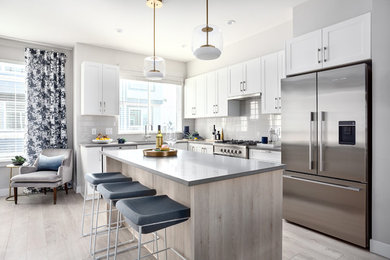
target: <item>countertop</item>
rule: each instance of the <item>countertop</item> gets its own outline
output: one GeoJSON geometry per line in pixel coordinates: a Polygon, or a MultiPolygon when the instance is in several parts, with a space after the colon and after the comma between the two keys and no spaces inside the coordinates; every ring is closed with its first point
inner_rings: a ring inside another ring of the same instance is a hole
{"type": "MultiPolygon", "coordinates": [[[[86,143],[80,144],[80,146],[87,147],[110,147],[125,146],[129,146],[146,145],[155,144],[155,141],[130,141],[128,142],[123,143],[125,144],[120,144],[117,142],[113,142],[108,144],[86,143]]],[[[189,141],[183,140],[177,140],[176,143],[186,143],[189,141]]],[[[166,144],[166,142],[163,143],[166,144]]]]}
{"type": "Polygon", "coordinates": [[[190,186],[213,182],[228,179],[278,170],[284,169],[284,165],[253,160],[212,155],[180,150],[176,157],[144,157],[141,149],[136,150],[119,150],[103,151],[102,154],[106,156],[127,164],[140,168],[144,170],[171,180],[190,186]]]}

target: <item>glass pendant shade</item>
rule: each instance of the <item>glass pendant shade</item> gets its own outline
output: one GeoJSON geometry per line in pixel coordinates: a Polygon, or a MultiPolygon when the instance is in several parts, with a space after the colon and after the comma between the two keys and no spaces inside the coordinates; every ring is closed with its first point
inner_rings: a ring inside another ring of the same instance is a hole
{"type": "Polygon", "coordinates": [[[192,47],[193,54],[199,59],[204,60],[210,60],[217,59],[221,55],[223,47],[223,40],[222,33],[221,29],[214,25],[208,25],[204,24],[195,28],[193,32],[192,47]]]}
{"type": "Polygon", "coordinates": [[[156,56],[149,56],[151,57],[146,57],[144,60],[144,75],[147,79],[152,80],[160,80],[164,78],[165,76],[165,61],[163,58],[156,56]]]}

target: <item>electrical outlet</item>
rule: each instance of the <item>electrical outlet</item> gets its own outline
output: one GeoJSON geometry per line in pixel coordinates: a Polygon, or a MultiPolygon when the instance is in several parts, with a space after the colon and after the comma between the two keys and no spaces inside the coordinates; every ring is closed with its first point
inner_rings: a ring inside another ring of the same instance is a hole
{"type": "Polygon", "coordinates": [[[106,128],[106,135],[111,135],[112,133],[112,128],[106,128]]]}
{"type": "Polygon", "coordinates": [[[97,131],[97,129],[96,128],[92,128],[92,132],[91,130],[92,134],[92,135],[96,135],[97,131]]]}

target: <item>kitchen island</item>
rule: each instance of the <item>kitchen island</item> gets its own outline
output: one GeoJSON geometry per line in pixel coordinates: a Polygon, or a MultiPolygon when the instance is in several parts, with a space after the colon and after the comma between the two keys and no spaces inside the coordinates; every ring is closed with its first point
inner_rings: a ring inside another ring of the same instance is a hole
{"type": "MultiPolygon", "coordinates": [[[[143,157],[143,150],[116,150],[103,152],[106,162],[106,171],[118,171],[151,188],[156,189],[158,194],[166,194],[171,198],[191,208],[191,218],[186,222],[167,229],[168,245],[174,248],[190,260],[198,260],[277,259],[282,259],[282,181],[283,165],[251,160],[197,153],[179,149],[177,157],[143,157]]],[[[165,238],[163,232],[159,232],[161,247],[165,238]]],[[[180,259],[173,255],[168,259],[180,259]]]]}

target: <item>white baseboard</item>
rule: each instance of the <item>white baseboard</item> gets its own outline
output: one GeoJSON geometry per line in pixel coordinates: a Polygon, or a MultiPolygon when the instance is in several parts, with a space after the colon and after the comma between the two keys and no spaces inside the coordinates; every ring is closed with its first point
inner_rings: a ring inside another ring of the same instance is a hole
{"type": "Polygon", "coordinates": [[[82,187],[78,186],[76,188],[76,193],[81,193],[81,188],[82,187]]]}
{"type": "Polygon", "coordinates": [[[375,240],[371,239],[370,242],[370,251],[373,253],[386,257],[386,258],[390,258],[390,244],[388,244],[375,240]]]}
{"type": "Polygon", "coordinates": [[[7,188],[2,188],[4,189],[0,189],[0,197],[4,197],[8,196],[9,193],[9,189],[7,188]]]}

